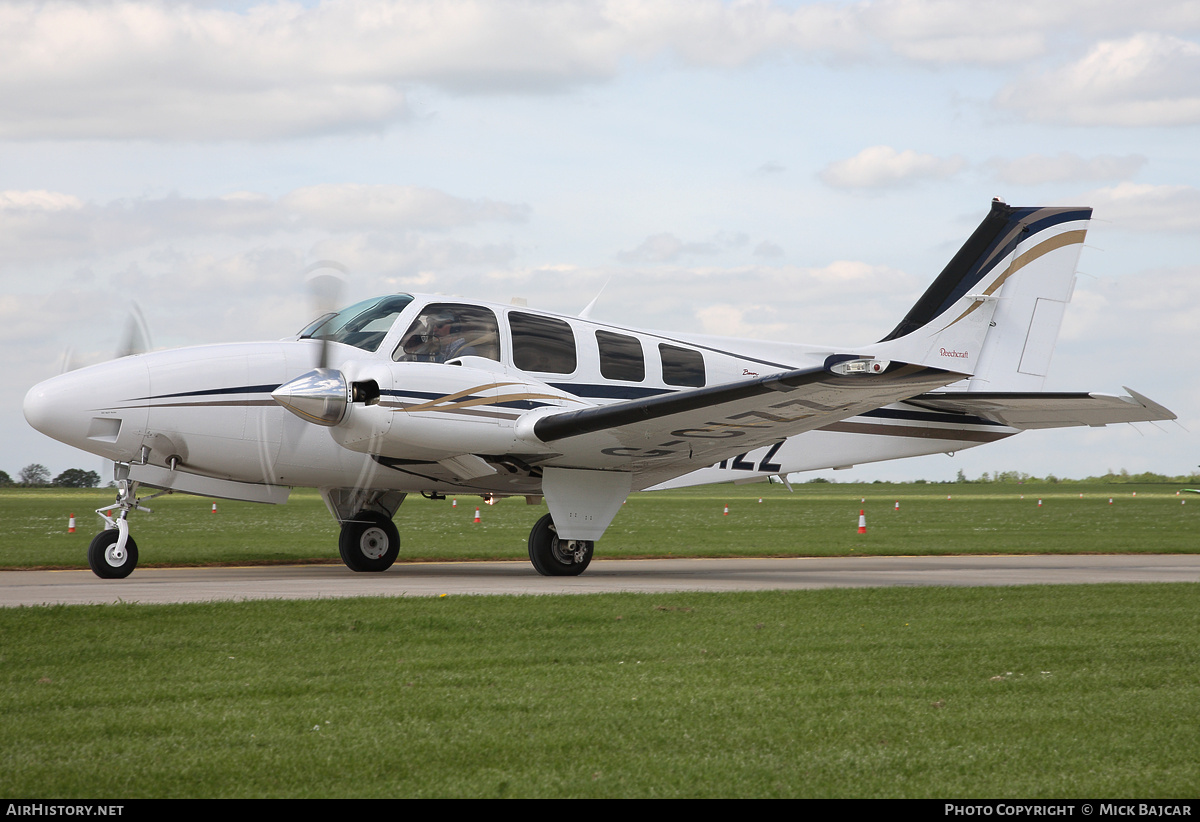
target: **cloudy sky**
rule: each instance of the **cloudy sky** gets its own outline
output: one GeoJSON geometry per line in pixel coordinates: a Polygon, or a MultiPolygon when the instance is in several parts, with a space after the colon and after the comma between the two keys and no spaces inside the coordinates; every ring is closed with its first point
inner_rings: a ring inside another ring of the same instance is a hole
{"type": "Polygon", "coordinates": [[[889,331],[999,197],[1014,205],[1087,205],[1096,210],[1047,388],[1117,392],[1126,384],[1175,410],[1182,423],[1032,433],[976,450],[837,472],[837,479],[945,479],[1000,470],[1082,477],[1114,470],[1190,473],[1200,457],[1200,249],[1200,3],[1150,0],[863,0],[856,2],[673,0],[362,0],[324,3],[11,2],[0,5],[0,338],[9,368],[0,388],[0,468],[13,475],[35,460],[57,472],[98,462],[29,430],[19,410],[26,389],[60,370],[67,349],[76,364],[112,356],[133,301],[146,316],[155,348],[287,336],[310,320],[302,271],[316,260],[335,260],[350,269],[347,302],[390,291],[444,292],[576,313],[601,292],[594,318],[649,327],[845,345],[873,342],[889,331]]]}

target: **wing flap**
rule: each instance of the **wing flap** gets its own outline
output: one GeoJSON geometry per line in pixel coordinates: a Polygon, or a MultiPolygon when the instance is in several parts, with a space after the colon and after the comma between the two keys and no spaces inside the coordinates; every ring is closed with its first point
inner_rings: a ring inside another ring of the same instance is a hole
{"type": "Polygon", "coordinates": [[[1025,430],[1080,426],[1101,427],[1112,423],[1157,421],[1176,419],[1176,415],[1165,407],[1126,387],[1128,397],[1098,393],[1066,392],[950,392],[925,394],[909,400],[910,404],[935,410],[974,415],[1015,428],[1025,430]]]}

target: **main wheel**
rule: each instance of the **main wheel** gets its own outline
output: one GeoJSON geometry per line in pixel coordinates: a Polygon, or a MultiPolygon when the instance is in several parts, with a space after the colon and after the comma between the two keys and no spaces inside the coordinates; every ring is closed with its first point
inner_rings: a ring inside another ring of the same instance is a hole
{"type": "Polygon", "coordinates": [[[560,539],[550,514],[546,514],[538,521],[531,531],[528,544],[530,560],[538,573],[548,576],[572,576],[581,574],[588,566],[592,558],[594,549],[594,541],[560,539]]]}
{"type": "Polygon", "coordinates": [[[378,513],[362,510],[351,520],[342,525],[339,540],[339,552],[345,565],[355,572],[380,572],[390,567],[399,555],[400,541],[398,531],[392,520],[378,513]]]}
{"type": "Polygon", "coordinates": [[[138,563],[138,551],[134,538],[128,537],[123,550],[117,551],[119,532],[115,528],[100,532],[91,542],[88,551],[88,560],[90,568],[98,577],[106,579],[118,579],[127,577],[132,573],[138,563]]]}

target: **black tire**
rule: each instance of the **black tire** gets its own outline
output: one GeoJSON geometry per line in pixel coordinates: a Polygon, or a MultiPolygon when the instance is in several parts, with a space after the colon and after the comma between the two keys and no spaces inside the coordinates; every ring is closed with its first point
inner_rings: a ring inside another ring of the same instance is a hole
{"type": "Polygon", "coordinates": [[[392,520],[378,513],[363,511],[357,514],[354,519],[343,523],[339,538],[339,551],[344,564],[354,572],[381,572],[389,568],[397,558],[400,546],[398,531],[392,520]]]}
{"type": "Polygon", "coordinates": [[[129,576],[136,567],[138,560],[138,551],[136,543],[131,536],[127,538],[123,555],[117,555],[114,550],[119,538],[119,532],[115,529],[108,529],[98,534],[91,542],[88,549],[88,558],[89,566],[96,576],[105,579],[120,579],[129,576]]]}
{"type": "Polygon", "coordinates": [[[583,573],[590,563],[594,550],[594,541],[584,540],[560,540],[550,514],[546,514],[538,521],[531,531],[529,539],[529,556],[532,564],[539,574],[547,576],[575,576],[583,573]]]}

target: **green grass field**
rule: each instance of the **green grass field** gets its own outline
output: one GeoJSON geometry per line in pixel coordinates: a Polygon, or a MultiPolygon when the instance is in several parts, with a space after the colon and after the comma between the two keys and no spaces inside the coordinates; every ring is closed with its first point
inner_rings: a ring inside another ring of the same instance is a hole
{"type": "Polygon", "coordinates": [[[1194,798],[1200,790],[1200,615],[1195,584],[946,589],[914,588],[715,594],[409,598],[159,606],[124,605],[6,609],[0,616],[0,797],[54,797],[975,797],[1194,798]]]}
{"type": "MultiPolygon", "coordinates": [[[[722,594],[548,596],[0,608],[0,797],[83,798],[185,797],[850,797],[1175,798],[1200,795],[1200,585],[1181,584],[839,590],[722,594]]],[[[632,496],[599,547],[597,557],[1194,551],[1200,543],[1200,498],[1149,485],[805,485],[795,491],[763,484],[632,496]],[[859,509],[866,510],[868,533],[857,534],[859,509]]],[[[336,561],[336,527],[317,495],[300,493],[286,507],[257,506],[177,496],[156,500],[132,521],[143,564],[336,561]]],[[[415,498],[400,508],[401,559],[525,558],[528,528],[546,510],[517,500],[433,502],[415,498]]],[[[111,501],[111,491],[0,491],[0,566],[84,567],[86,545],[99,526],[91,510],[111,501]],[[65,534],[71,512],[78,516],[78,534],[65,534]]]]}
{"type": "MultiPolygon", "coordinates": [[[[1200,550],[1200,495],[1177,495],[1179,486],[1118,484],[998,485],[798,485],[792,494],[780,485],[728,485],[632,495],[597,548],[596,557],[895,554],[1193,552],[1200,550]],[[858,510],[866,510],[868,534],[857,534],[858,510]]],[[[316,492],[299,490],[284,507],[219,501],[216,515],[211,513],[212,501],[180,494],[149,502],[154,514],[136,513],[130,518],[142,565],[337,560],[337,527],[316,492]]],[[[526,557],[528,530],[547,509],[510,498],[488,507],[477,496],[434,502],[413,496],[402,505],[395,519],[403,541],[399,560],[462,559],[520,559],[526,557]],[[478,506],[482,523],[471,522],[478,506]]],[[[112,491],[20,490],[0,491],[0,567],[84,567],[87,543],[102,525],[92,510],[112,502],[112,491]],[[77,534],[66,534],[69,514],[77,514],[77,534]]]]}

